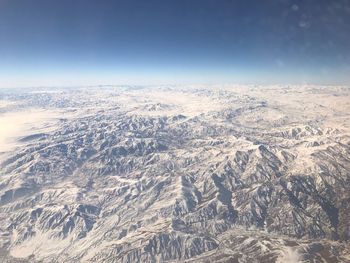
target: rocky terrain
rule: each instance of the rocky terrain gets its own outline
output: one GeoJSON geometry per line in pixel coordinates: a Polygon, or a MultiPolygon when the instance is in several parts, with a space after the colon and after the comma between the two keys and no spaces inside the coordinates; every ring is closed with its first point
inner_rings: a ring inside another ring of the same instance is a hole
{"type": "Polygon", "coordinates": [[[90,88],[6,90],[0,90],[0,124],[4,127],[14,118],[13,114],[22,118],[16,127],[21,133],[2,132],[0,151],[0,261],[5,262],[263,262],[350,262],[350,87],[290,86],[256,86],[120,87],[102,86],[90,88]],[[39,112],[47,118],[31,118],[30,112],[39,112]]]}

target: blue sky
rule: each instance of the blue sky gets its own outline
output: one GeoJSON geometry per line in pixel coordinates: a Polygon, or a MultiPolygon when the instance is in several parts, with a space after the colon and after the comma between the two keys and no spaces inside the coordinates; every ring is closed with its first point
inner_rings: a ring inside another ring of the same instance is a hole
{"type": "Polygon", "coordinates": [[[331,1],[315,0],[294,1],[290,0],[241,0],[164,0],[160,1],[148,0],[133,1],[91,0],[0,0],[0,87],[27,86],[91,85],[98,84],[130,84],[251,83],[260,84],[281,83],[350,84],[350,0],[331,1]]]}

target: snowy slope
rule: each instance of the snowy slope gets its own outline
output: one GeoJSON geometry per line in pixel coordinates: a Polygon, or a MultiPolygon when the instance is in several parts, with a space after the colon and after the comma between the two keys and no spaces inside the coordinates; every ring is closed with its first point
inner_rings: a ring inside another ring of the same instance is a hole
{"type": "Polygon", "coordinates": [[[214,86],[209,87],[192,86],[188,87],[101,87],[73,89],[10,91],[0,91],[0,117],[10,114],[24,117],[29,112],[47,112],[47,117],[26,122],[25,134],[17,134],[8,145],[6,133],[2,133],[0,184],[0,256],[6,262],[104,262],[296,262],[306,260],[313,262],[350,262],[350,202],[350,89],[346,87],[214,86]]]}

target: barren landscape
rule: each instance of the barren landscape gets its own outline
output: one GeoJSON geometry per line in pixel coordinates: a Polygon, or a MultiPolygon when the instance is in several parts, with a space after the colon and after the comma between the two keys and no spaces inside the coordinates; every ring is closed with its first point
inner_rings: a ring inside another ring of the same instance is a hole
{"type": "Polygon", "coordinates": [[[0,262],[262,262],[350,262],[350,88],[343,86],[252,86],[233,85],[199,86],[106,86],[80,88],[0,89],[0,262]]]}

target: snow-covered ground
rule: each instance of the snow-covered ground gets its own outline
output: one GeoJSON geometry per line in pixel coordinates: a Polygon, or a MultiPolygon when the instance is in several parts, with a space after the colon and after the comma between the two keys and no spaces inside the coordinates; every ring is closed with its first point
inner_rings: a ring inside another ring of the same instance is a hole
{"type": "Polygon", "coordinates": [[[21,146],[21,142],[20,138],[32,133],[40,133],[51,132],[53,127],[60,115],[56,112],[40,109],[26,109],[24,110],[7,112],[0,114],[0,148],[2,152],[6,152],[13,151],[17,147],[21,146]]]}
{"type": "Polygon", "coordinates": [[[350,97],[349,87],[299,86],[263,86],[109,87],[54,89],[0,90],[0,144],[1,148],[0,193],[0,258],[4,261],[22,260],[26,262],[289,262],[349,262],[350,214],[350,97]]]}

